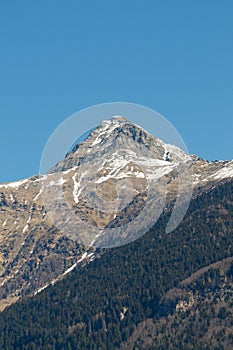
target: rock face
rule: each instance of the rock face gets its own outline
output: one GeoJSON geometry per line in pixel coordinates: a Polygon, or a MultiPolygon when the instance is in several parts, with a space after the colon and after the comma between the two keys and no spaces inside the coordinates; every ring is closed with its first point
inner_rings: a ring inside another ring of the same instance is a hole
{"type": "MultiPolygon", "coordinates": [[[[119,228],[133,221],[137,230],[136,222],[141,220],[140,213],[146,208],[145,228],[149,219],[154,220],[160,213],[160,209],[175,199],[180,188],[182,168],[185,164],[187,172],[184,193],[188,186],[194,186],[194,195],[214,185],[215,182],[224,181],[233,176],[233,162],[209,162],[194,156],[190,156],[175,146],[166,144],[140,127],[121,117],[113,117],[111,120],[104,121],[90,133],[86,140],[79,144],[62,160],[55,165],[48,174],[41,177],[37,176],[17,182],[0,185],[0,308],[2,309],[10,303],[27,294],[36,293],[68,272],[79,263],[85,263],[92,260],[96,255],[94,247],[111,228],[119,228]],[[155,205],[146,207],[149,200],[156,198],[155,205]]],[[[123,232],[115,230],[111,238],[117,246],[118,234],[123,232]]],[[[126,237],[130,234],[125,232],[126,237]]]]}
{"type": "Polygon", "coordinates": [[[55,167],[51,169],[51,172],[55,172],[68,170],[73,167],[94,160],[96,157],[100,159],[101,157],[118,150],[123,150],[130,152],[132,157],[133,152],[138,152],[138,156],[142,157],[155,159],[169,162],[177,159],[178,155],[182,158],[188,157],[185,153],[177,147],[169,145],[165,145],[162,141],[154,137],[138,125],[132,123],[125,118],[121,117],[114,117],[109,120],[104,121],[95,129],[91,132],[86,140],[73,148],[72,152],[68,153],[65,159],[59,162],[55,167]]]}

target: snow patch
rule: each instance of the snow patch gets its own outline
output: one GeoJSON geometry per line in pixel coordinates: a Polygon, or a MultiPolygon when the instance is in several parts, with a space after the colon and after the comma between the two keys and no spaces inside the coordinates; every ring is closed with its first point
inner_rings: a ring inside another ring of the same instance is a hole
{"type": "Polygon", "coordinates": [[[46,289],[49,285],[50,284],[46,284],[45,286],[37,290],[34,294],[34,296],[46,289]]]}
{"type": "Polygon", "coordinates": [[[85,252],[80,259],[69,268],[62,274],[65,275],[73,270],[77,265],[78,264],[82,261],[87,257],[87,252],[85,252]]]}
{"type": "Polygon", "coordinates": [[[227,166],[218,171],[214,174],[209,177],[214,177],[216,179],[220,179],[229,178],[233,177],[233,162],[227,164],[231,166],[227,166]]]}
{"type": "Polygon", "coordinates": [[[91,248],[96,240],[100,235],[97,234],[90,244],[90,246],[91,248]]]}
{"type": "Polygon", "coordinates": [[[79,201],[79,197],[83,189],[81,186],[81,184],[82,180],[87,173],[86,171],[82,173],[80,177],[79,181],[76,181],[76,172],[72,177],[72,178],[74,185],[73,192],[73,196],[75,203],[78,203],[79,201]]]}
{"type": "Polygon", "coordinates": [[[60,178],[56,181],[52,180],[45,186],[47,187],[60,186],[62,185],[67,181],[63,179],[63,177],[60,178]]]}
{"type": "Polygon", "coordinates": [[[23,229],[23,233],[25,233],[27,230],[29,226],[30,225],[26,224],[23,229]]]}
{"type": "Polygon", "coordinates": [[[34,197],[33,201],[37,201],[38,197],[39,198],[43,191],[43,188],[41,188],[38,194],[34,197]]]}
{"type": "Polygon", "coordinates": [[[5,184],[1,184],[0,187],[1,188],[16,188],[16,189],[23,184],[28,182],[30,180],[26,179],[23,179],[25,180],[22,180],[10,183],[5,184]]]}

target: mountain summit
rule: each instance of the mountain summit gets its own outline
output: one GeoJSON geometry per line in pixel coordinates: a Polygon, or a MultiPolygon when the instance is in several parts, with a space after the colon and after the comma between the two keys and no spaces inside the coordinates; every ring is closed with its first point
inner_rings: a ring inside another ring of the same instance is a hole
{"type": "MultiPolygon", "coordinates": [[[[187,195],[192,187],[192,180],[191,157],[176,146],[167,144],[155,137],[139,126],[122,117],[115,117],[104,121],[81,143],[74,147],[72,151],[50,171],[50,175],[72,172],[73,184],[64,185],[56,195],[49,190],[43,190],[43,197],[57,227],[61,228],[64,221],[66,225],[66,233],[71,238],[88,245],[93,244],[104,247],[112,247],[128,243],[139,237],[149,229],[160,215],[165,204],[166,197],[173,200],[179,191],[187,195]],[[69,208],[75,208],[75,215],[68,216],[69,208]],[[70,198],[68,188],[74,193],[70,198]],[[183,177],[180,185],[181,173],[183,177]],[[65,196],[63,187],[66,187],[65,196]],[[78,234],[76,229],[77,225],[79,229],[78,234]]],[[[61,182],[67,182],[63,176],[61,182]]],[[[48,183],[43,188],[48,189],[48,183]]],[[[50,177],[44,181],[50,181],[50,177]]]]}
{"type": "Polygon", "coordinates": [[[225,182],[233,177],[233,162],[209,162],[195,156],[190,156],[176,146],[167,144],[155,137],[139,126],[122,117],[117,116],[103,122],[95,129],[62,160],[55,165],[47,175],[33,177],[19,181],[0,185],[0,307],[2,308],[25,295],[39,292],[49,284],[54,283],[78,265],[90,262],[98,256],[94,246],[101,246],[101,241],[109,234],[114,247],[118,245],[118,240],[123,236],[126,242],[132,241],[131,235],[133,231],[133,239],[140,237],[141,231],[136,229],[140,226],[143,232],[153,224],[165,208],[176,199],[178,191],[187,189],[187,184],[194,187],[193,195],[195,196],[220,182],[225,182]],[[181,188],[182,170],[185,165],[188,170],[185,180],[186,188],[181,188]],[[129,227],[128,231],[124,231],[121,227],[129,227]]]}
{"type": "Polygon", "coordinates": [[[139,156],[143,156],[155,158],[159,160],[168,160],[176,159],[178,155],[182,159],[187,158],[184,152],[177,147],[169,145],[167,145],[157,138],[153,136],[141,127],[133,123],[124,117],[119,116],[115,116],[110,119],[102,122],[93,130],[83,142],[75,146],[71,152],[66,155],[65,159],[59,162],[50,172],[54,172],[65,171],[75,166],[81,165],[82,161],[87,162],[99,152],[103,153],[107,153],[117,149],[135,150],[139,151],[139,156]]]}

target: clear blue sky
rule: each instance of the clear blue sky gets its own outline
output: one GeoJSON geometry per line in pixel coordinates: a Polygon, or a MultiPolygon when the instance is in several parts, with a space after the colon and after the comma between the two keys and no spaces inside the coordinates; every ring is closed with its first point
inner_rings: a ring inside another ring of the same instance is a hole
{"type": "Polygon", "coordinates": [[[0,140],[0,182],[16,180],[38,173],[41,154],[51,132],[68,116],[81,109],[98,103],[115,101],[132,102],[144,105],[156,110],[170,120],[183,137],[190,152],[211,160],[233,158],[232,136],[233,120],[233,0],[178,1],[171,0],[123,1],[57,1],[5,1],[0,4],[0,140]]]}

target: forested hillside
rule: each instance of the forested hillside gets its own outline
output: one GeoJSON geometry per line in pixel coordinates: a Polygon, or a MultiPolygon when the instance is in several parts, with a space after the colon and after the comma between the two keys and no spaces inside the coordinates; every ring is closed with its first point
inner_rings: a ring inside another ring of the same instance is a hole
{"type": "Polygon", "coordinates": [[[233,344],[233,258],[227,258],[200,270],[189,278],[181,282],[178,288],[171,289],[164,297],[160,306],[160,310],[154,318],[150,318],[140,323],[135,330],[130,338],[123,345],[121,350],[138,350],[145,349],[149,350],[174,349],[185,350],[189,349],[196,350],[202,349],[209,350],[232,350],[233,344]]]}
{"type": "MultiPolygon", "coordinates": [[[[40,294],[16,303],[3,311],[0,316],[0,348],[9,350],[38,349],[94,349],[109,350],[119,348],[132,334],[138,324],[148,318],[157,319],[174,313],[178,301],[174,299],[164,307],[164,299],[168,291],[179,286],[180,282],[202,268],[233,255],[233,182],[229,181],[203,193],[192,200],[189,210],[183,221],[177,229],[170,234],[165,235],[165,229],[169,216],[169,212],[163,215],[153,228],[142,238],[126,246],[103,251],[100,258],[82,268],[78,268],[68,275],[66,279],[48,288],[40,294]]],[[[163,342],[159,345],[153,344],[152,349],[167,349],[163,342]]],[[[187,313],[180,314],[175,321],[180,324],[187,313]]],[[[212,316],[202,310],[202,303],[200,309],[204,318],[212,316]]],[[[224,318],[228,318],[228,311],[223,309],[224,318]]],[[[194,286],[190,283],[190,288],[194,290],[200,289],[194,286]]],[[[207,276],[201,283],[209,283],[207,276]]],[[[187,333],[188,329],[184,326],[181,331],[187,333]]],[[[175,327],[171,320],[170,328],[175,327]]],[[[177,345],[174,349],[182,349],[177,345]]],[[[183,338],[179,335],[181,343],[183,338]]],[[[229,273],[229,279],[233,276],[229,273]]]]}

